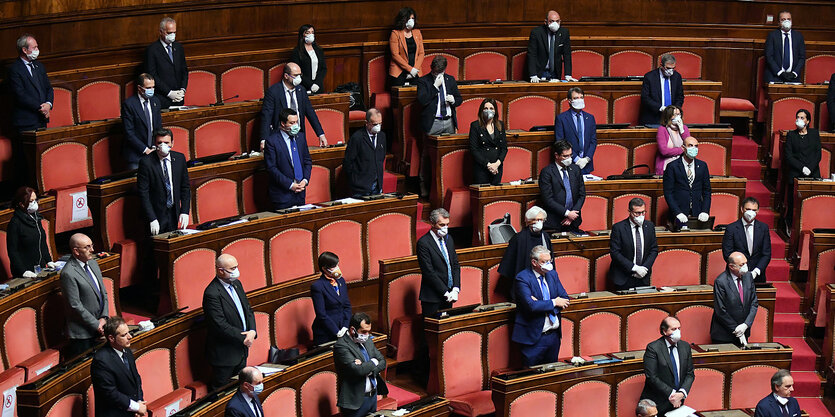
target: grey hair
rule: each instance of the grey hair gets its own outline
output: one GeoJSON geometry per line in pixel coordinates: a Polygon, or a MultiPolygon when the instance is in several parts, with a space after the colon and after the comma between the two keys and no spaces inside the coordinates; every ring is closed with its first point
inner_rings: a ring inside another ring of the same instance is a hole
{"type": "Polygon", "coordinates": [[[22,52],[23,48],[28,48],[29,44],[29,39],[34,37],[30,34],[26,33],[24,33],[17,39],[16,44],[17,49],[18,53],[22,52]]]}
{"type": "Polygon", "coordinates": [[[636,415],[641,416],[647,416],[649,408],[658,408],[655,402],[649,399],[643,399],[638,402],[636,409],[636,415]]]}
{"type": "Polygon", "coordinates": [[[543,254],[550,254],[550,252],[545,246],[541,245],[536,245],[531,251],[531,259],[534,259],[538,260],[540,255],[543,254]]]}
{"type": "Polygon", "coordinates": [[[443,208],[438,208],[433,210],[430,214],[429,219],[430,223],[433,224],[437,223],[439,219],[444,218],[450,218],[450,215],[448,211],[443,208]]]}
{"type": "Polygon", "coordinates": [[[525,219],[527,220],[531,220],[535,219],[538,215],[543,214],[545,214],[547,219],[547,212],[543,209],[540,207],[534,205],[529,209],[526,211],[525,215],[525,219]]]}
{"type": "Polygon", "coordinates": [[[159,27],[160,31],[165,31],[166,29],[167,24],[172,23],[176,24],[176,22],[173,18],[169,17],[164,17],[160,22],[160,23],[159,27]]]}
{"type": "Polygon", "coordinates": [[[366,122],[370,122],[371,118],[375,115],[377,114],[381,114],[381,112],[377,109],[373,107],[367,110],[365,120],[366,118],[366,122]]]}
{"type": "Polygon", "coordinates": [[[661,56],[660,61],[661,59],[661,65],[663,66],[668,62],[672,63],[676,63],[676,59],[673,54],[667,53],[666,53],[661,56]]]}
{"type": "Polygon", "coordinates": [[[774,387],[782,385],[784,377],[791,376],[790,371],[785,369],[779,369],[771,378],[771,385],[772,391],[774,391],[774,387]]]}

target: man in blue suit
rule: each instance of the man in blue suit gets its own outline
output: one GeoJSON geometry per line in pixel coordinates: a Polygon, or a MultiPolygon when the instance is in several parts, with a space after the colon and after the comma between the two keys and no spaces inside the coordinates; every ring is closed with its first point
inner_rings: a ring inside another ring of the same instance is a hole
{"type": "Polygon", "coordinates": [[[661,119],[661,113],[666,106],[674,105],[680,108],[683,106],[684,96],[682,78],[680,74],[675,71],[676,59],[672,54],[662,54],[660,61],[660,67],[651,71],[644,75],[641,94],[641,104],[639,116],[639,124],[653,126],[659,126],[661,119]]]}
{"type": "Polygon", "coordinates": [[[159,99],[154,96],[155,88],[155,81],[152,75],[145,73],[141,73],[136,80],[137,93],[124,101],[121,108],[121,117],[125,131],[122,154],[125,159],[127,169],[136,169],[140,158],[153,152],[154,142],[153,132],[162,127],[159,99]]]}
{"type": "Polygon", "coordinates": [[[764,223],[755,219],[758,212],[759,202],[753,197],[746,197],[742,202],[740,209],[742,218],[728,225],[724,233],[722,244],[723,257],[727,259],[732,252],[741,252],[746,257],[754,282],[765,283],[766,279],[765,273],[771,258],[771,247],[769,227],[764,223]]]}
{"type": "Polygon", "coordinates": [[[791,396],[794,390],[793,385],[793,379],[790,372],[785,369],[780,369],[772,376],[771,381],[772,392],[764,398],[758,402],[755,411],[754,417],[799,417],[801,412],[798,401],[791,396]]]}
{"type": "Polygon", "coordinates": [[[573,162],[579,166],[582,174],[588,174],[594,169],[593,158],[597,143],[596,130],[596,124],[594,116],[584,111],[584,91],[578,87],[571,87],[567,95],[571,109],[559,114],[555,121],[555,141],[567,140],[575,151],[573,162]]]}
{"type": "Polygon", "coordinates": [[[327,140],[320,122],[313,108],[305,89],[301,84],[301,68],[295,63],[285,64],[282,80],[268,88],[263,101],[261,113],[261,139],[260,146],[264,150],[268,138],[280,130],[280,114],[282,110],[288,108],[293,109],[296,113],[301,132],[306,135],[305,118],[309,121],[319,139],[320,146],[327,146],[327,140]]]}
{"type": "Polygon", "coordinates": [[[528,268],[518,273],[515,278],[514,291],[517,308],[512,336],[513,341],[520,344],[521,352],[524,366],[533,366],[557,361],[561,342],[561,311],[569,306],[568,295],[561,283],[553,265],[550,250],[540,245],[533,248],[530,256],[531,260],[528,268]]]}
{"type": "Polygon", "coordinates": [[[24,34],[17,39],[17,47],[19,58],[14,60],[8,69],[8,80],[14,100],[14,109],[12,119],[13,124],[18,132],[30,131],[46,127],[53,106],[54,92],[44,67],[37,60],[39,53],[38,43],[32,35],[24,34]]]}
{"type": "Polygon", "coordinates": [[[703,222],[708,221],[711,201],[711,188],[708,167],[704,161],[696,159],[698,152],[698,141],[692,137],[687,137],[682,144],[684,151],[681,157],[669,163],[664,171],[663,182],[664,196],[669,208],[669,215],[677,220],[681,224],[685,224],[690,216],[698,216],[699,221],[703,222]]]}
{"type": "Polygon", "coordinates": [[[548,165],[540,171],[539,182],[542,203],[547,213],[547,217],[544,226],[545,230],[568,231],[579,231],[579,227],[582,222],[580,212],[585,200],[585,187],[580,168],[573,162],[571,145],[565,139],[555,143],[552,147],[556,162],[548,165]]]}
{"type": "Polygon", "coordinates": [[[780,28],[774,30],[768,34],[765,45],[765,53],[766,65],[764,75],[764,80],[766,84],[770,82],[801,82],[799,76],[805,64],[806,56],[804,36],[799,32],[792,30],[792,22],[791,13],[784,10],[778,14],[780,28]]]}
{"type": "Polygon", "coordinates": [[[304,133],[300,132],[300,119],[296,111],[290,108],[284,108],[279,111],[278,120],[279,130],[269,136],[266,141],[264,149],[264,157],[269,178],[268,189],[270,198],[275,209],[281,209],[305,204],[305,192],[310,179],[312,163],[304,133]]]}
{"type": "Polygon", "coordinates": [[[263,391],[263,375],[256,367],[244,367],[239,374],[239,389],[228,402],[224,414],[225,417],[264,417],[264,411],[258,395],[263,391]]]}

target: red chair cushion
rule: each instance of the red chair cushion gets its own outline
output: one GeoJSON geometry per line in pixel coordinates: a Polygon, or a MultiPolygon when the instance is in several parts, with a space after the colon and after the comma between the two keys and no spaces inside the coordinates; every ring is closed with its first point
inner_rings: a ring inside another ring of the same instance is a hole
{"type": "Polygon", "coordinates": [[[398,317],[393,320],[390,332],[391,340],[391,345],[395,348],[394,357],[398,362],[407,361],[414,359],[417,345],[417,335],[420,333],[422,325],[421,316],[416,315],[398,317]]]}
{"type": "Polygon", "coordinates": [[[239,123],[229,120],[213,120],[202,125],[196,128],[194,134],[194,149],[196,158],[230,152],[241,153],[241,127],[239,123]]]}
{"type": "Polygon", "coordinates": [[[218,100],[216,96],[216,75],[210,72],[199,70],[189,71],[188,78],[188,87],[184,100],[184,104],[190,106],[207,106],[216,103],[218,100]]]}
{"type": "Polygon", "coordinates": [[[694,306],[685,307],[676,314],[682,325],[682,327],[687,326],[687,341],[691,343],[700,344],[707,344],[711,343],[710,332],[710,324],[714,310],[710,307],[699,305],[694,306]]]}
{"type": "Polygon", "coordinates": [[[28,382],[33,380],[50,369],[58,365],[60,361],[60,355],[58,350],[52,349],[47,349],[26,360],[17,364],[16,366],[23,369],[26,373],[26,381],[28,382]]]}
{"type": "Polygon", "coordinates": [[[720,111],[755,111],[756,109],[754,105],[751,101],[746,99],[738,98],[724,97],[720,99],[720,111]]]}
{"type": "Polygon", "coordinates": [[[53,108],[50,112],[50,117],[46,127],[50,128],[66,126],[70,126],[74,124],[72,107],[72,92],[63,88],[54,87],[53,89],[54,93],[53,108]]]}
{"type": "Polygon", "coordinates": [[[117,84],[107,81],[95,81],[84,86],[79,89],[76,96],[77,104],[78,118],[79,122],[110,119],[120,117],[120,88],[117,84]]]}
{"type": "Polygon", "coordinates": [[[314,273],[313,250],[312,246],[313,238],[311,231],[304,229],[294,228],[279,232],[270,239],[269,246],[271,275],[273,284],[284,282],[296,278],[314,273]]]}
{"type": "Polygon", "coordinates": [[[264,241],[254,238],[243,238],[235,241],[226,246],[221,252],[233,255],[237,260],[245,260],[245,262],[239,262],[239,267],[241,274],[240,280],[243,287],[246,292],[258,289],[267,286],[267,282],[264,259],[264,241]]]}
{"type": "Polygon", "coordinates": [[[225,71],[221,76],[221,91],[222,99],[228,98],[228,103],[262,99],[264,97],[263,84],[263,71],[259,68],[251,66],[240,66],[225,71]],[[233,98],[229,98],[236,95],[239,97],[233,98]]]}
{"type": "Polygon", "coordinates": [[[357,222],[349,220],[338,220],[327,224],[318,231],[318,253],[322,253],[328,251],[339,254],[340,260],[339,266],[343,274],[344,279],[348,282],[358,281],[363,278],[363,273],[364,265],[361,235],[362,237],[362,226],[357,222]]]}
{"type": "Polygon", "coordinates": [[[491,414],[495,412],[495,408],[492,399],[492,390],[484,390],[448,398],[452,409],[453,413],[461,415],[473,417],[491,414]]]}
{"type": "Polygon", "coordinates": [[[179,388],[147,404],[147,407],[150,417],[165,417],[170,416],[189,405],[191,403],[192,391],[186,388],[179,388]]]}
{"type": "Polygon", "coordinates": [[[606,312],[598,312],[581,319],[579,332],[580,346],[580,356],[601,354],[621,351],[620,344],[621,324],[621,320],[620,316],[606,312]]]}
{"type": "Polygon", "coordinates": [[[286,303],[278,308],[274,314],[275,344],[278,348],[283,349],[298,347],[301,351],[306,351],[306,347],[311,345],[313,340],[312,329],[312,325],[315,315],[311,297],[300,297],[286,303]]]}

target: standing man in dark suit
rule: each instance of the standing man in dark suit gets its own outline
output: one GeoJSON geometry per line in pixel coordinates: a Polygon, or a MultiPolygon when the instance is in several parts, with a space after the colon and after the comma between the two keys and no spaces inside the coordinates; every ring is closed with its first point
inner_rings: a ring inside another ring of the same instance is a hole
{"type": "Polygon", "coordinates": [[[784,10],[778,13],[780,28],[770,32],[767,37],[764,51],[766,62],[764,77],[765,83],[776,82],[802,82],[800,75],[805,65],[806,56],[805,43],[803,36],[800,32],[792,30],[792,19],[790,11],[784,10]]]}
{"type": "Polygon", "coordinates": [[[265,415],[262,405],[258,396],[263,390],[263,375],[256,367],[244,367],[238,375],[239,389],[228,402],[224,413],[224,417],[262,417],[265,415]]]}
{"type": "Polygon", "coordinates": [[[658,249],[655,231],[655,226],[651,221],[645,220],[646,210],[646,205],[643,199],[637,197],[630,200],[628,206],[629,214],[628,218],[613,224],[610,240],[610,251],[612,262],[609,272],[609,280],[616,290],[623,290],[640,286],[650,286],[650,278],[653,265],[658,253],[658,249]]]}
{"type": "Polygon", "coordinates": [[[306,189],[309,183],[312,170],[312,161],[305,138],[304,133],[300,132],[300,119],[294,109],[284,107],[279,113],[279,130],[268,137],[264,149],[264,155],[265,163],[269,177],[268,187],[269,197],[275,209],[282,209],[305,204],[306,189]]]}
{"type": "Polygon", "coordinates": [[[732,252],[727,259],[727,268],[716,279],[714,283],[714,306],[710,329],[712,343],[732,343],[743,346],[743,335],[746,341],[749,336],[758,308],[758,300],[755,287],[748,266],[746,257],[740,252],[732,252]]]}
{"type": "Polygon", "coordinates": [[[328,144],[325,134],[317,115],[314,110],[304,87],[300,85],[302,81],[301,70],[298,64],[292,62],[285,64],[282,80],[268,88],[263,101],[261,113],[261,141],[260,146],[264,150],[268,138],[280,130],[280,117],[281,111],[288,108],[294,110],[298,116],[300,131],[307,136],[305,119],[308,119],[316,134],[319,138],[319,144],[323,147],[328,144]]]}
{"type": "Polygon", "coordinates": [[[674,216],[679,225],[687,224],[688,216],[698,216],[699,221],[704,222],[708,221],[711,202],[711,188],[709,171],[706,162],[695,158],[698,154],[698,141],[692,137],[686,137],[682,145],[684,152],[680,158],[669,163],[664,171],[663,180],[663,187],[665,199],[668,205],[672,224],[674,216]]]}
{"type": "Polygon", "coordinates": [[[572,147],[567,141],[561,140],[552,145],[555,159],[555,163],[549,164],[540,172],[539,181],[542,202],[547,213],[547,218],[544,225],[545,230],[566,231],[578,232],[582,220],[580,212],[585,200],[586,193],[583,179],[580,168],[576,164],[572,164],[572,147]]]}
{"type": "Polygon", "coordinates": [[[529,37],[527,57],[528,72],[531,82],[538,82],[542,80],[562,78],[563,64],[566,81],[577,81],[571,76],[572,68],[570,38],[568,29],[561,26],[560,14],[553,10],[549,10],[546,16],[545,23],[532,29],[529,37]]]}
{"type": "Polygon", "coordinates": [[[748,262],[752,279],[756,283],[766,283],[766,270],[771,258],[771,246],[769,226],[755,218],[759,208],[759,204],[755,197],[746,197],[740,206],[741,218],[727,226],[723,236],[722,247],[723,256],[726,260],[734,252],[740,252],[745,255],[748,262]]]}
{"type": "Polygon", "coordinates": [[[371,334],[371,319],[365,312],[357,312],[351,318],[349,328],[340,332],[333,350],[334,363],[338,377],[337,404],[343,417],[361,417],[376,411],[377,401],[377,394],[385,395],[389,392],[385,381],[380,375],[386,368],[386,361],[384,357],[375,346],[371,334]]]}
{"type": "Polygon", "coordinates": [[[37,60],[39,53],[39,47],[35,38],[29,34],[22,34],[16,42],[19,59],[14,60],[8,69],[8,80],[14,100],[14,110],[11,121],[18,132],[31,131],[40,128],[45,128],[48,121],[53,107],[54,93],[45,69],[37,60]]]}
{"type": "Polygon", "coordinates": [[[357,197],[382,193],[383,180],[386,150],[386,138],[385,133],[381,131],[382,115],[377,109],[371,108],[366,113],[366,122],[365,129],[359,129],[352,135],[346,147],[343,166],[349,179],[352,195],[357,197]]]}
{"type": "Polygon", "coordinates": [[[672,54],[666,53],[661,56],[659,68],[651,71],[644,75],[641,94],[641,105],[639,117],[639,124],[656,127],[660,124],[662,112],[668,105],[674,105],[680,108],[683,106],[684,96],[682,79],[681,74],[675,71],[676,59],[672,54]]]}
{"type": "Polygon", "coordinates": [[[417,241],[417,258],[422,274],[421,285],[419,295],[423,316],[430,316],[442,309],[451,308],[453,303],[457,301],[460,290],[460,267],[453,240],[448,236],[449,212],[442,208],[437,208],[430,213],[429,220],[431,224],[431,230],[417,241]]]}
{"type": "Polygon", "coordinates": [[[141,73],[136,80],[137,92],[134,96],[129,97],[122,103],[121,116],[125,131],[123,146],[123,155],[127,164],[126,168],[130,170],[138,168],[139,160],[142,156],[153,153],[154,141],[153,132],[162,127],[159,99],[154,96],[155,90],[155,80],[149,73],[141,73]]]}
{"type": "Polygon", "coordinates": [[[513,292],[512,283],[518,273],[528,268],[530,261],[530,253],[533,248],[540,245],[546,247],[550,253],[551,249],[550,236],[543,231],[544,224],[547,217],[547,212],[539,206],[533,206],[525,212],[525,219],[526,227],[511,238],[506,249],[498,269],[499,274],[511,282],[511,285],[506,285],[504,289],[508,295],[513,292]]]}
{"type": "MultiPolygon", "coordinates": [[[[835,72],[833,72],[829,82],[827,93],[826,101],[828,109],[829,119],[829,132],[835,132],[835,72]]],[[[824,130],[822,125],[820,130],[824,130]]]]}
{"type": "Polygon", "coordinates": [[[130,348],[131,335],[128,327],[123,318],[116,316],[108,319],[102,330],[108,343],[94,354],[90,370],[93,389],[95,397],[95,416],[100,417],[129,417],[144,416],[148,414],[143,395],[141,378],[137,370],[134,356],[130,348]]]}
{"type": "Polygon", "coordinates": [[[63,295],[69,306],[69,314],[67,322],[67,334],[70,340],[66,352],[65,358],[71,358],[91,348],[97,344],[104,333],[104,327],[109,313],[108,308],[108,294],[103,284],[101,271],[95,259],[92,241],[89,237],[78,232],[70,237],[69,244],[72,254],[60,274],[60,282],[63,295]]]}
{"type": "Polygon", "coordinates": [[[511,340],[521,345],[521,353],[524,367],[557,362],[561,343],[561,311],[569,306],[569,298],[554,268],[550,251],[543,245],[533,247],[530,256],[530,265],[516,275],[514,285],[514,296],[518,307],[511,340]]]}
{"type": "Polygon", "coordinates": [[[320,345],[337,339],[337,333],[342,329],[348,327],[352,311],[346,282],[339,267],[339,259],[337,255],[331,252],[323,252],[318,259],[319,269],[322,275],[311,284],[310,292],[314,308],[315,316],[312,326],[314,344],[320,345]]]}
{"type": "Polygon", "coordinates": [[[212,390],[222,387],[246,365],[249,349],[257,336],[254,314],[239,279],[238,261],[233,255],[223,254],[216,259],[216,274],[204,291],[202,305],[207,323],[206,358],[214,370],[210,386],[212,390]]]}
{"type": "Polygon", "coordinates": [[[661,337],[647,345],[643,359],[644,366],[645,384],[640,398],[652,399],[657,405],[658,415],[662,415],[682,405],[690,390],[695,379],[692,352],[688,343],[681,340],[681,323],[676,317],[665,317],[660,326],[661,337]]]}
{"type": "Polygon", "coordinates": [[[593,158],[597,143],[595,117],[589,113],[582,111],[585,107],[583,90],[578,87],[571,87],[567,95],[571,108],[557,116],[555,122],[555,141],[566,140],[576,152],[573,157],[573,162],[578,165],[581,170],[582,174],[589,174],[594,170],[593,158]]]}
{"type": "Polygon", "coordinates": [[[181,153],[171,150],[173,142],[173,134],[168,128],[162,128],[154,131],[156,151],[143,156],[139,161],[137,176],[137,186],[144,214],[149,224],[150,235],[154,235],[184,228],[189,224],[190,196],[190,185],[185,156],[181,153]]]}
{"type": "Polygon", "coordinates": [[[177,26],[175,20],[169,17],[165,17],[161,21],[159,27],[159,40],[154,42],[147,47],[145,55],[146,72],[152,75],[155,80],[155,95],[160,101],[161,108],[166,109],[173,105],[180,106],[184,104],[184,99],[188,81],[188,70],[183,47],[176,39],[177,26]]]}
{"type": "Polygon", "coordinates": [[[801,413],[798,400],[792,397],[793,388],[793,379],[790,372],[785,369],[780,369],[771,377],[771,384],[772,392],[764,398],[758,402],[755,411],[754,417],[799,417],[801,413]]]}

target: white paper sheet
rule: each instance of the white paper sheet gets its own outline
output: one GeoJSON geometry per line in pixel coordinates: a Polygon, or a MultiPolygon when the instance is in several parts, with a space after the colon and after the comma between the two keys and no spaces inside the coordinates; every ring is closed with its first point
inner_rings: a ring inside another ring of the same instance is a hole
{"type": "Polygon", "coordinates": [[[72,215],[71,222],[76,222],[90,219],[91,217],[88,207],[87,198],[87,194],[86,190],[75,193],[70,194],[72,201],[72,215]]]}

